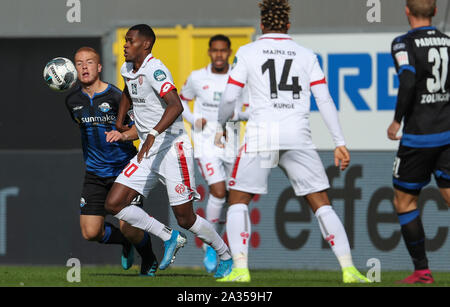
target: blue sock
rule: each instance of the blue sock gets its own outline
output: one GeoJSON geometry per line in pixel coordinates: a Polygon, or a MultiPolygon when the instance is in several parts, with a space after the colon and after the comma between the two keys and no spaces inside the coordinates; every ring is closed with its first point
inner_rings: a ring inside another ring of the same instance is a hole
{"type": "Polygon", "coordinates": [[[99,242],[99,243],[106,244],[121,244],[123,245],[128,243],[129,244],[127,239],[124,237],[120,230],[112,224],[107,222],[104,223],[105,232],[103,237],[99,242]]]}

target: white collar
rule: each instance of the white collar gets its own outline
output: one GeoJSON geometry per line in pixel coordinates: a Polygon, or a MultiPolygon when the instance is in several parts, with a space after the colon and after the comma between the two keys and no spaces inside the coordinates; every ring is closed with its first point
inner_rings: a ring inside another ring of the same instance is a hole
{"type": "Polygon", "coordinates": [[[141,68],[145,67],[148,62],[153,59],[155,58],[153,56],[151,52],[150,54],[148,54],[146,58],[144,60],[140,68],[141,68]]]}
{"type": "Polygon", "coordinates": [[[283,33],[266,33],[259,37],[259,40],[264,39],[285,40],[292,40],[291,36],[287,34],[283,33]]]}

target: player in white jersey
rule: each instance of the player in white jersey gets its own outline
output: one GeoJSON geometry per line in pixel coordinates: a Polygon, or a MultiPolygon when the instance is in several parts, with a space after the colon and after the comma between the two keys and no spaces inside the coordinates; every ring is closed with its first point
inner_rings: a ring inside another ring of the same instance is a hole
{"type": "Polygon", "coordinates": [[[220,262],[215,277],[220,277],[231,270],[232,260],[228,247],[219,235],[207,221],[193,212],[193,200],[199,198],[195,188],[192,151],[192,147],[184,128],[181,116],[183,108],[170,72],[161,61],[153,57],[151,51],[156,38],[154,32],[148,25],[140,24],[130,28],[125,37],[124,53],[126,62],[120,69],[126,83],[120,104],[116,126],[121,133],[117,140],[140,138],[139,152],[117,178],[108,195],[105,205],[106,209],[114,214],[118,219],[123,220],[136,227],[157,235],[165,241],[165,254],[159,268],[164,269],[173,262],[177,250],[185,245],[186,239],[180,232],[168,229],[147,214],[137,206],[129,205],[129,200],[140,194],[147,198],[150,191],[159,181],[166,185],[170,204],[179,225],[191,232],[213,248],[219,256],[220,262]],[[132,102],[136,127],[128,130],[123,124],[125,116],[132,102]]]}
{"type": "MultiPolygon", "coordinates": [[[[248,244],[251,232],[248,211],[248,205],[255,194],[267,194],[267,181],[271,168],[278,165],[286,174],[297,196],[304,196],[318,220],[323,237],[330,245],[343,269],[343,282],[369,282],[353,265],[350,247],[344,227],[330,204],[326,190],[330,187],[324,168],[312,142],[309,125],[310,99],[311,92],[313,93],[320,111],[333,137],[336,147],[334,154],[336,166],[343,170],[349,165],[350,159],[341,130],[336,109],[328,90],[324,75],[313,52],[296,44],[287,33],[290,26],[289,19],[290,8],[287,0],[264,0],[260,3],[261,13],[261,28],[263,35],[256,41],[242,47],[238,50],[233,68],[219,108],[219,123],[223,126],[232,114],[236,100],[244,86],[248,87],[251,102],[245,137],[245,144],[240,150],[229,185],[230,191],[226,227],[227,235],[234,262],[232,273],[217,281],[250,281],[250,274],[248,268],[248,244]]],[[[222,133],[216,135],[216,143],[221,146],[220,138],[222,133]]]]}
{"type": "MultiPolygon", "coordinates": [[[[192,126],[192,136],[194,147],[194,156],[197,160],[200,171],[209,186],[209,195],[206,207],[206,218],[220,234],[220,219],[223,208],[226,202],[226,182],[230,176],[234,160],[237,152],[239,136],[231,140],[232,144],[227,144],[227,151],[214,145],[214,139],[217,125],[218,107],[229,76],[229,67],[228,60],[232,52],[230,39],[226,36],[220,34],[210,37],[208,54],[212,62],[206,67],[192,72],[185,83],[180,93],[180,97],[184,107],[183,116],[192,126]],[[190,110],[188,102],[195,99],[193,114],[190,110]]],[[[204,244],[205,255],[203,263],[209,273],[214,272],[217,267],[216,253],[212,248],[204,244]]],[[[242,110],[242,98],[234,113],[235,119],[241,119],[246,115],[242,110]]]]}

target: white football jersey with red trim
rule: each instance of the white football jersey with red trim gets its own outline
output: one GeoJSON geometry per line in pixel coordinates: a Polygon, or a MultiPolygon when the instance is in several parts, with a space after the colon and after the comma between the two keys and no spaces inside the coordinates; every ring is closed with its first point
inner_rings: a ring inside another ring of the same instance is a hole
{"type": "Polygon", "coordinates": [[[229,73],[223,74],[219,74],[211,72],[211,63],[206,67],[192,72],[181,90],[180,95],[181,98],[186,101],[195,100],[193,111],[195,119],[204,118],[209,122],[217,122],[218,109],[221,98],[229,77],[229,73]]]}
{"type": "MultiPolygon", "coordinates": [[[[230,156],[233,160],[239,147],[232,148],[228,147],[229,152],[225,153],[225,151],[214,145],[214,140],[216,132],[219,106],[222,95],[229,79],[229,74],[230,70],[225,74],[212,73],[212,66],[210,63],[207,67],[193,71],[188,78],[180,92],[180,98],[187,102],[196,99],[193,108],[194,123],[196,119],[204,118],[207,122],[203,130],[193,129],[193,137],[195,157],[210,156],[219,156],[226,160],[225,156],[230,156]]],[[[248,106],[248,96],[245,90],[235,107],[235,115],[242,110],[243,105],[248,106]]],[[[237,132],[229,129],[229,135],[237,132]]],[[[229,138],[229,140],[238,143],[236,140],[229,138]]],[[[239,128],[239,123],[233,126],[239,128]]]]}
{"type": "Polygon", "coordinates": [[[246,135],[247,151],[251,152],[256,151],[289,149],[300,149],[315,148],[312,141],[309,122],[311,87],[317,84],[326,83],[324,74],[313,51],[305,48],[294,42],[288,34],[270,33],[262,35],[258,40],[241,47],[237,52],[228,83],[234,84],[241,87],[248,87],[250,106],[249,112],[250,116],[247,124],[246,135]]]}
{"type": "MultiPolygon", "coordinates": [[[[166,102],[162,99],[165,95],[175,88],[173,79],[171,73],[161,61],[149,54],[145,59],[138,71],[133,72],[133,63],[124,63],[121,68],[121,72],[129,92],[132,101],[133,107],[134,118],[141,145],[145,142],[147,135],[157,124],[160,120],[167,106],[166,102]]],[[[166,147],[170,146],[173,139],[180,136],[185,133],[184,125],[181,114],[168,129],[155,138],[155,141],[149,153],[151,155],[166,147]]]]}

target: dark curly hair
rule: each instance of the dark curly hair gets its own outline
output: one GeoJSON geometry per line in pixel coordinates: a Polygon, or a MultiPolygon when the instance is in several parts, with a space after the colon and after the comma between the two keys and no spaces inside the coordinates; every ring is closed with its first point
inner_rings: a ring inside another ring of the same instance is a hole
{"type": "Polygon", "coordinates": [[[287,0],[264,0],[258,4],[261,10],[261,22],[266,29],[276,31],[287,31],[287,26],[289,23],[290,6],[287,0]]]}

